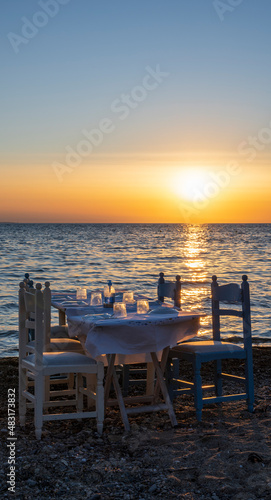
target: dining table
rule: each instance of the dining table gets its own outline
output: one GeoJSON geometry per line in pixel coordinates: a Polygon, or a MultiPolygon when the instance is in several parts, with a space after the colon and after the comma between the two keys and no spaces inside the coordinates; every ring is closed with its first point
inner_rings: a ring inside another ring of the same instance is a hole
{"type": "MultiPolygon", "coordinates": [[[[57,293],[52,295],[52,306],[59,310],[59,323],[63,325],[67,318],[69,336],[79,339],[87,355],[98,361],[102,361],[107,368],[105,380],[105,407],[118,403],[125,430],[130,431],[128,416],[138,413],[167,410],[172,426],[178,426],[172,403],[170,399],[164,376],[169,350],[180,343],[197,336],[202,314],[197,312],[179,310],[168,303],[164,303],[141,294],[135,294],[135,301],[126,304],[127,316],[116,317],[111,309],[103,307],[103,304],[94,306],[89,305],[89,297],[84,300],[76,300],[76,296],[72,293],[64,294],[57,293]],[[119,365],[132,365],[138,363],[147,363],[149,376],[147,374],[147,390],[145,395],[123,397],[115,367],[119,365]],[[145,314],[137,314],[137,300],[148,299],[149,311],[145,314]],[[109,399],[112,381],[116,396],[115,400],[109,399]],[[156,374],[156,381],[154,384],[154,374],[156,374]]],[[[122,292],[116,292],[116,301],[122,301],[122,292]]]]}

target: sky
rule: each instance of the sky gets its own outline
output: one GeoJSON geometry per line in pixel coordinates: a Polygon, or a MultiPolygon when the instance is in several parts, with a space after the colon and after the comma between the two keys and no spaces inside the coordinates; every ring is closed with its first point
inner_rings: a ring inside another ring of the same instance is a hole
{"type": "Polygon", "coordinates": [[[1,177],[0,222],[84,222],[271,223],[271,156],[271,32],[270,28],[271,0],[67,0],[0,0],[1,114],[1,177]]]}

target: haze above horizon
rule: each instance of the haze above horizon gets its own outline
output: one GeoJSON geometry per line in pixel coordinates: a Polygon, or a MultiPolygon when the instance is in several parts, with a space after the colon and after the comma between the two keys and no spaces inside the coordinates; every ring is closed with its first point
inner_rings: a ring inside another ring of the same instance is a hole
{"type": "Polygon", "coordinates": [[[270,60],[271,33],[270,28],[271,4],[269,0],[217,0],[206,2],[199,0],[131,0],[77,2],[73,0],[43,0],[28,2],[13,1],[3,3],[0,25],[2,36],[1,52],[2,68],[1,94],[2,106],[2,143],[0,221],[23,222],[224,223],[271,223],[270,192],[271,182],[270,155],[271,151],[270,60]]]}

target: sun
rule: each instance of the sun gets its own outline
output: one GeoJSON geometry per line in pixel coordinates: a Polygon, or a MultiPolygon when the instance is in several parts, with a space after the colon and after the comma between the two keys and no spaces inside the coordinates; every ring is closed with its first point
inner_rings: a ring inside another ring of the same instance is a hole
{"type": "Polygon", "coordinates": [[[174,192],[180,197],[184,198],[188,200],[193,200],[199,191],[203,192],[205,186],[208,181],[208,176],[206,171],[201,168],[191,168],[193,167],[183,170],[172,177],[171,182],[171,187],[174,192]]]}

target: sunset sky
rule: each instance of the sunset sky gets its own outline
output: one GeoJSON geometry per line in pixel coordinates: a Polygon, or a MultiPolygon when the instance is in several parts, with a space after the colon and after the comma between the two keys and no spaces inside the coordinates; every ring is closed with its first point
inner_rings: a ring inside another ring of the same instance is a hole
{"type": "Polygon", "coordinates": [[[271,222],[271,66],[270,62],[271,40],[271,0],[75,0],[1,0],[1,179],[0,220],[14,222],[253,222],[271,222]]]}

